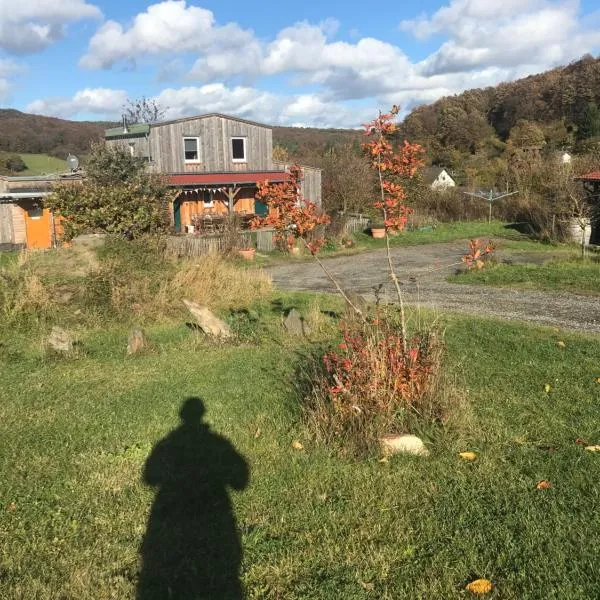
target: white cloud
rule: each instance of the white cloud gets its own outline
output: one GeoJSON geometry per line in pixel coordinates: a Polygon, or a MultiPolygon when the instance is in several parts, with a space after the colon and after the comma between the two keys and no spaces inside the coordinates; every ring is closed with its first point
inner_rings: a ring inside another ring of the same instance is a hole
{"type": "Polygon", "coordinates": [[[39,51],[64,37],[67,23],[90,18],[98,18],[103,15],[97,7],[82,0],[0,0],[0,48],[12,54],[25,54],[39,51]]]}
{"type": "Polygon", "coordinates": [[[253,31],[243,29],[234,23],[216,27],[213,13],[209,10],[191,5],[187,7],[186,0],[167,0],[149,6],[147,11],[136,16],[131,27],[127,29],[115,21],[107,21],[96,33],[90,41],[87,52],[80,60],[81,66],[91,69],[104,69],[109,68],[119,61],[134,61],[142,57],[164,54],[191,52],[204,52],[214,54],[215,50],[228,48],[232,51],[242,52],[247,44],[255,44],[253,31]]]}
{"type": "Polygon", "coordinates": [[[436,11],[430,18],[422,16],[415,20],[401,22],[400,29],[411,32],[419,39],[424,39],[436,34],[446,35],[448,39],[440,48],[421,63],[418,68],[425,76],[448,73],[457,73],[490,67],[516,69],[530,73],[543,70],[554,65],[567,62],[598,46],[600,42],[600,33],[586,30],[579,16],[579,3],[571,0],[554,1],[546,0],[505,0],[501,2],[491,2],[487,0],[453,0],[450,4],[436,11]]]}
{"type": "Polygon", "coordinates": [[[127,99],[127,93],[122,90],[116,90],[105,88],[87,88],[77,92],[72,98],[52,98],[37,100],[29,104],[26,108],[27,112],[65,118],[71,118],[81,114],[94,114],[109,119],[119,119],[123,107],[127,99]]]}
{"type": "Polygon", "coordinates": [[[0,101],[4,101],[9,97],[12,87],[11,78],[21,72],[24,68],[23,66],[10,59],[0,59],[0,101]]]}
{"type": "MultiPolygon", "coordinates": [[[[316,24],[302,21],[284,28],[265,40],[237,23],[219,24],[213,12],[184,0],[165,0],[148,6],[128,24],[107,20],[93,36],[79,64],[89,69],[108,69],[118,64],[155,63],[159,81],[188,81],[188,86],[165,88],[157,97],[173,117],[212,111],[231,113],[269,123],[356,126],[377,108],[399,103],[405,112],[419,104],[475,87],[481,87],[535,73],[571,60],[600,47],[600,30],[586,28],[577,0],[451,0],[439,10],[399,24],[402,30],[411,32],[419,39],[439,39],[439,47],[421,62],[415,62],[393,41],[357,36],[349,42],[336,39],[341,23],[331,18],[316,24]],[[257,82],[284,77],[297,93],[278,93],[262,90],[257,82]]],[[[72,116],[87,112],[118,116],[125,92],[104,89],[104,100],[98,90],[87,90],[70,99],[40,100],[31,105],[37,110],[72,116]],[[123,95],[117,101],[115,91],[123,95]]],[[[82,0],[67,0],[79,6],[93,7],[82,0]]]]}
{"type": "MultiPolygon", "coordinates": [[[[200,86],[189,86],[165,89],[154,98],[165,110],[167,119],[174,119],[190,115],[217,112],[233,115],[273,125],[300,125],[326,127],[359,127],[373,112],[374,108],[362,108],[357,111],[343,104],[329,101],[311,94],[284,95],[244,86],[229,87],[222,83],[213,83],[200,86]]],[[[53,98],[34,101],[25,109],[29,112],[67,118],[74,118],[82,114],[94,114],[117,120],[127,96],[125,91],[98,88],[79,91],[71,98],[53,98]]]]}

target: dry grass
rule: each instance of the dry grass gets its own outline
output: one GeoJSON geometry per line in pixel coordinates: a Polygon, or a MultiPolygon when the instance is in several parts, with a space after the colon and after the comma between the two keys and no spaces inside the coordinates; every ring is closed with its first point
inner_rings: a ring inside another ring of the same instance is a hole
{"type": "Polygon", "coordinates": [[[236,267],[222,258],[218,255],[208,255],[199,260],[179,262],[172,278],[164,283],[156,301],[165,307],[174,301],[179,302],[183,297],[216,309],[236,309],[249,306],[254,302],[267,298],[272,289],[271,280],[269,276],[262,272],[254,270],[243,270],[236,267]]]}

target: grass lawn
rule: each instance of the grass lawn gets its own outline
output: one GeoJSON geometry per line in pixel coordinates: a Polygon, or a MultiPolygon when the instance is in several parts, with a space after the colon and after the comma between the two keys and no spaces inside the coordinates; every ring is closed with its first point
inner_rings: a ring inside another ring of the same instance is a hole
{"type": "Polygon", "coordinates": [[[17,175],[22,176],[32,176],[48,174],[59,172],[63,172],[67,170],[67,164],[65,160],[44,154],[19,154],[28,168],[17,175]]]}
{"type": "MultiPolygon", "coordinates": [[[[575,440],[600,443],[599,376],[600,340],[496,321],[446,317],[449,363],[471,407],[460,431],[421,431],[433,450],[429,458],[401,456],[382,464],[377,457],[361,461],[344,460],[313,446],[300,418],[293,377],[306,347],[279,334],[277,318],[260,342],[237,346],[207,346],[182,324],[148,327],[152,350],[135,357],[125,357],[126,329],[81,332],[82,347],[74,359],[59,359],[40,353],[41,331],[29,337],[1,334],[0,436],[3,450],[0,454],[0,598],[90,599],[133,598],[138,580],[138,556],[151,507],[166,511],[172,527],[162,530],[152,527],[146,542],[167,566],[150,574],[157,581],[174,586],[168,561],[183,551],[215,577],[234,570],[238,545],[226,497],[209,494],[206,506],[221,506],[223,519],[190,522],[164,497],[142,482],[142,472],[155,444],[179,426],[178,411],[187,397],[203,398],[209,423],[230,445],[200,429],[194,453],[172,444],[194,431],[180,427],[147,464],[146,477],[179,486],[179,500],[190,501],[189,479],[207,472],[244,488],[243,455],[251,474],[248,486],[231,495],[244,558],[241,578],[250,599],[465,598],[464,585],[476,576],[493,579],[496,590],[489,597],[513,599],[597,598],[600,569],[598,559],[600,454],[587,453],[575,440]],[[475,463],[461,462],[456,454],[466,449],[478,453],[475,463]],[[552,489],[536,490],[537,481],[551,480],[552,489]],[[178,477],[177,465],[184,464],[190,477],[178,477]],[[181,460],[168,470],[173,455],[181,460]],[[297,439],[305,449],[291,447],[297,439]]],[[[158,592],[142,594],[141,598],[167,598],[158,592]]],[[[308,296],[298,296],[302,308],[308,296]]]]}
{"type": "Polygon", "coordinates": [[[523,289],[536,289],[592,295],[600,295],[600,260],[595,256],[583,262],[579,259],[563,260],[555,260],[540,265],[526,264],[495,264],[479,271],[474,270],[461,273],[450,278],[453,283],[477,284],[518,288],[523,289]]]}
{"type": "MultiPolygon", "coordinates": [[[[548,253],[560,255],[573,252],[573,247],[565,244],[555,245],[535,241],[509,227],[501,221],[493,221],[489,223],[485,221],[438,223],[435,227],[412,231],[406,231],[390,238],[391,247],[418,245],[449,242],[457,240],[479,238],[485,240],[489,239],[500,240],[502,248],[517,251],[548,253]]],[[[322,257],[330,257],[356,254],[361,252],[385,248],[385,239],[373,239],[370,234],[360,232],[351,236],[354,244],[351,248],[330,247],[326,245],[318,255],[322,257]]],[[[296,261],[313,260],[307,252],[296,257],[289,254],[276,251],[269,254],[256,254],[256,265],[266,266],[289,261],[296,261]]]]}

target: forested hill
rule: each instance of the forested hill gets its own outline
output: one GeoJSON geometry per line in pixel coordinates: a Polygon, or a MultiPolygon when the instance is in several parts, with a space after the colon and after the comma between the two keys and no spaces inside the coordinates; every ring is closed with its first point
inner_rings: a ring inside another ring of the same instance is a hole
{"type": "Polygon", "coordinates": [[[445,97],[430,105],[418,107],[407,116],[401,126],[401,136],[425,144],[433,163],[455,163],[459,154],[463,156],[480,152],[499,150],[505,141],[524,133],[523,145],[527,144],[572,149],[577,142],[598,135],[600,123],[596,104],[600,102],[600,59],[588,55],[568,66],[556,68],[540,74],[485,89],[474,89],[452,97],[445,97]]]}
{"type": "Polygon", "coordinates": [[[13,109],[0,109],[0,152],[47,154],[64,158],[70,153],[75,154],[83,154],[88,153],[91,141],[98,139],[102,136],[103,132],[110,124],[101,122],[78,122],[43,116],[24,113],[13,109]]]}
{"type": "MultiPolygon", "coordinates": [[[[114,125],[114,123],[73,121],[24,113],[13,109],[0,109],[0,152],[47,154],[64,158],[70,153],[82,155],[88,153],[91,141],[101,138],[105,129],[114,125]]],[[[334,145],[346,143],[358,143],[362,140],[360,132],[354,130],[274,127],[274,144],[285,150],[292,159],[308,162],[315,156],[321,156],[326,149],[334,145]]]]}

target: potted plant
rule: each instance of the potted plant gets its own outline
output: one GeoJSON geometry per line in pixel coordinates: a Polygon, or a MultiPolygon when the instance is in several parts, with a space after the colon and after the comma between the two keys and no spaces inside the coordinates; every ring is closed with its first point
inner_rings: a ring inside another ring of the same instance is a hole
{"type": "Polygon", "coordinates": [[[371,234],[374,239],[380,239],[385,237],[386,229],[384,224],[379,222],[377,223],[373,223],[371,227],[371,234]]]}
{"type": "Polygon", "coordinates": [[[251,261],[254,260],[256,249],[253,247],[246,247],[238,249],[238,254],[245,260],[251,261]]]}

